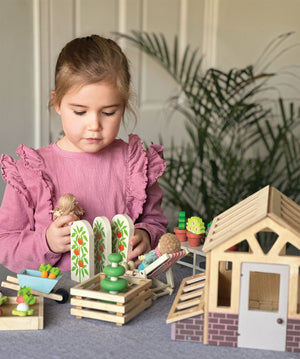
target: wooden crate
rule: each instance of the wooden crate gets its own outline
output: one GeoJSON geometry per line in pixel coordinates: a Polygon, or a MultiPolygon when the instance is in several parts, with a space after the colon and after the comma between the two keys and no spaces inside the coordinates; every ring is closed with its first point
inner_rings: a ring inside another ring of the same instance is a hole
{"type": "Polygon", "coordinates": [[[34,330],[43,329],[44,316],[43,301],[43,297],[37,297],[35,304],[30,307],[34,309],[34,314],[31,316],[27,316],[23,317],[17,316],[12,315],[12,310],[15,309],[18,303],[16,303],[16,297],[8,297],[8,301],[0,307],[2,308],[3,314],[0,318],[0,331],[9,330],[34,330]]]}
{"type": "Polygon", "coordinates": [[[71,314],[79,318],[83,317],[106,321],[113,322],[120,326],[126,323],[138,315],[152,304],[152,292],[150,288],[152,281],[151,279],[144,279],[127,276],[123,276],[128,282],[128,286],[125,292],[116,294],[105,293],[101,291],[100,281],[105,277],[105,273],[99,273],[88,280],[77,285],[70,290],[71,298],[71,314]]]}

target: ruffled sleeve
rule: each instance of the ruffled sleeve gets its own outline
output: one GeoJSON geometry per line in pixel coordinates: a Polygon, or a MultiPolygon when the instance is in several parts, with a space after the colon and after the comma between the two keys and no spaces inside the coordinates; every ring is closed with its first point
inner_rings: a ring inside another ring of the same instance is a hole
{"type": "Polygon", "coordinates": [[[32,170],[40,170],[44,168],[44,163],[43,158],[39,155],[37,151],[32,148],[26,146],[22,144],[17,148],[16,154],[22,157],[23,158],[25,167],[26,167],[32,170]]]}
{"type": "Polygon", "coordinates": [[[145,202],[147,197],[146,192],[146,188],[148,184],[147,170],[148,166],[148,159],[146,153],[143,148],[140,138],[136,135],[129,135],[128,160],[128,174],[127,199],[127,208],[132,219],[136,220],[143,210],[143,206],[145,202]]]}
{"type": "Polygon", "coordinates": [[[2,155],[1,159],[3,179],[15,189],[19,193],[24,197],[28,207],[33,208],[37,202],[37,196],[48,204],[47,207],[47,214],[51,219],[51,211],[53,207],[54,186],[51,179],[50,179],[45,170],[44,160],[36,150],[21,144],[15,153],[22,158],[18,161],[7,155],[2,155]]]}
{"type": "Polygon", "coordinates": [[[2,155],[1,158],[1,164],[2,166],[1,170],[3,179],[10,185],[20,194],[21,194],[30,208],[33,208],[33,203],[32,198],[30,193],[26,187],[17,167],[17,164],[14,158],[13,158],[8,155],[2,155]]]}
{"type": "Polygon", "coordinates": [[[164,172],[166,168],[166,162],[162,159],[163,147],[164,146],[156,145],[151,145],[148,150],[148,154],[147,152],[148,158],[148,186],[150,186],[155,183],[158,179],[160,177],[161,177],[164,172]]]}
{"type": "Polygon", "coordinates": [[[158,145],[151,145],[147,151],[144,150],[140,137],[132,134],[129,137],[128,161],[129,175],[129,181],[127,197],[128,201],[127,206],[129,210],[131,218],[135,220],[142,214],[144,209],[143,207],[147,200],[147,189],[154,184],[163,173],[166,167],[165,161],[162,158],[162,153],[163,147],[158,145]]]}
{"type": "MultiPolygon", "coordinates": [[[[5,190],[0,210],[0,263],[13,271],[17,272],[24,268],[29,268],[38,269],[39,263],[48,263],[55,266],[62,258],[62,253],[54,253],[49,249],[46,237],[46,231],[51,221],[51,214],[49,210],[53,191],[53,185],[47,175],[43,159],[39,152],[22,145],[18,147],[17,154],[22,157],[18,161],[7,155],[1,156],[2,172],[3,178],[8,184],[5,190]]],[[[69,269],[69,260],[66,268],[69,269]]]]}

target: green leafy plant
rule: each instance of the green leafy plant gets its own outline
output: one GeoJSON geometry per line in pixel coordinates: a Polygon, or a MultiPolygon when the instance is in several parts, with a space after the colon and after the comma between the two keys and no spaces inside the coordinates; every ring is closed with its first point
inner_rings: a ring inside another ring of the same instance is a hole
{"type": "Polygon", "coordinates": [[[39,271],[42,271],[40,272],[44,271],[49,272],[51,270],[52,266],[49,264],[42,263],[39,268],[39,271]]]}
{"type": "Polygon", "coordinates": [[[241,69],[231,69],[228,73],[214,67],[202,72],[202,59],[197,50],[187,46],[181,57],[179,52],[178,39],[174,38],[173,47],[169,46],[164,36],[160,34],[133,31],[129,34],[119,34],[142,51],[150,56],[164,68],[178,85],[178,94],[170,99],[171,107],[183,115],[186,131],[187,139],[178,146],[173,143],[164,152],[167,168],[160,182],[164,192],[164,205],[176,212],[184,210],[187,216],[199,216],[208,224],[214,217],[266,185],[272,185],[297,202],[300,198],[300,145],[296,131],[299,124],[299,110],[294,103],[288,103],[281,98],[270,101],[270,88],[274,93],[277,89],[272,82],[279,74],[267,71],[272,62],[289,48],[282,49],[282,44],[291,34],[281,35],[269,44],[257,63],[241,69]]]}
{"type": "Polygon", "coordinates": [[[50,270],[50,273],[52,273],[57,277],[61,274],[61,270],[60,269],[56,267],[52,267],[50,270]]]}

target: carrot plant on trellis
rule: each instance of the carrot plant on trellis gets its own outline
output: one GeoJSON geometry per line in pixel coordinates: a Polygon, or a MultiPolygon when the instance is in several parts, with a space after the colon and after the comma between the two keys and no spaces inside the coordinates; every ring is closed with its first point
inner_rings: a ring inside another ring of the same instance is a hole
{"type": "Polygon", "coordinates": [[[125,262],[127,258],[127,254],[132,248],[128,240],[133,236],[134,232],[134,225],[130,217],[124,214],[120,214],[113,217],[111,225],[112,229],[112,247],[113,251],[119,253],[125,262]]]}
{"type": "Polygon", "coordinates": [[[94,246],[95,244],[94,250],[95,266],[96,272],[103,272],[105,260],[106,260],[105,251],[106,247],[105,243],[105,239],[106,237],[103,223],[96,221],[98,222],[94,223],[93,229],[94,233],[94,246]]]}
{"type": "Polygon", "coordinates": [[[128,248],[127,247],[126,239],[128,236],[128,229],[125,223],[125,221],[120,221],[118,218],[117,221],[113,223],[112,230],[113,235],[112,237],[113,249],[114,247],[115,251],[121,254],[123,260],[126,260],[126,255],[125,257],[124,250],[128,248]]]}
{"type": "Polygon", "coordinates": [[[89,275],[88,268],[87,270],[88,264],[88,247],[87,249],[88,241],[87,234],[83,226],[74,225],[71,235],[72,239],[72,256],[71,260],[72,266],[72,272],[75,272],[75,275],[78,276],[80,283],[84,277],[89,275]]]}

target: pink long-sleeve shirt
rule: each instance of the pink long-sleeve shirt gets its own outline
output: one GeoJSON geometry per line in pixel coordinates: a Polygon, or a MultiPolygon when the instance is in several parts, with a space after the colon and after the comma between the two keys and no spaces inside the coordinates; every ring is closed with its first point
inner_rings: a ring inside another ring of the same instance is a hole
{"type": "Polygon", "coordinates": [[[92,223],[96,216],[106,216],[110,221],[115,214],[126,214],[130,216],[135,224],[135,228],[145,229],[150,235],[152,249],[156,246],[161,235],[166,232],[167,221],[161,209],[162,192],[157,182],[158,178],[164,173],[165,163],[161,157],[162,147],[155,145],[150,146],[148,151],[144,151],[140,138],[136,135],[129,135],[129,144],[121,140],[116,140],[110,145],[97,153],[80,153],[68,152],[61,149],[54,143],[37,150],[21,145],[17,148],[17,154],[22,157],[17,161],[8,155],[1,156],[2,175],[7,184],[0,210],[0,263],[13,271],[17,272],[24,268],[37,269],[42,262],[57,266],[62,270],[70,270],[70,253],[58,254],[51,251],[48,246],[46,239],[46,231],[52,220],[52,210],[57,207],[60,196],[66,193],[72,193],[85,211],[83,218],[92,223]]]}

